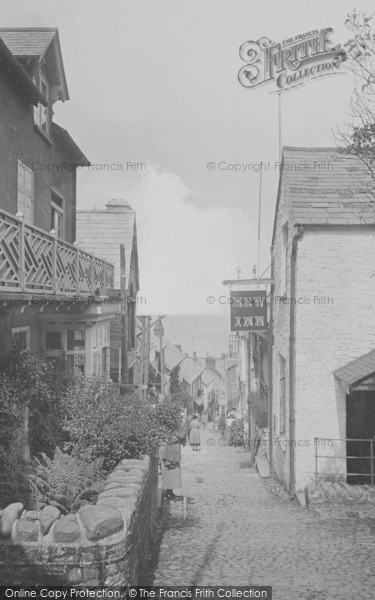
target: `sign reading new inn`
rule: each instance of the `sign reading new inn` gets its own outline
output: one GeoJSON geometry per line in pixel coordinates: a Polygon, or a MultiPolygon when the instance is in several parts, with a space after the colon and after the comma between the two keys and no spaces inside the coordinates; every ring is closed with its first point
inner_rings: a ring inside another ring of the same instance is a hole
{"type": "Polygon", "coordinates": [[[231,332],[242,331],[258,331],[267,329],[267,312],[266,291],[236,291],[230,293],[231,319],[231,332]]]}
{"type": "Polygon", "coordinates": [[[276,83],[277,92],[295,87],[311,79],[327,75],[337,74],[340,65],[346,58],[346,54],[339,44],[332,48],[329,38],[332,28],[325,28],[320,30],[315,30],[287,39],[280,43],[272,42],[268,37],[263,37],[256,41],[246,41],[240,48],[240,57],[247,63],[239,72],[239,81],[244,87],[255,88],[272,81],[276,83]]]}

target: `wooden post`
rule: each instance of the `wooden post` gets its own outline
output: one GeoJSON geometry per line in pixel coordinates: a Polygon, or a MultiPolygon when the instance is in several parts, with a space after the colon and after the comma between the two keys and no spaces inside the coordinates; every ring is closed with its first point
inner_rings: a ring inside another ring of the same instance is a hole
{"type": "MultiPolygon", "coordinates": [[[[151,316],[147,316],[146,331],[146,359],[145,368],[144,383],[147,387],[149,383],[149,366],[150,356],[151,334],[151,316]]],[[[146,398],[147,396],[147,389],[146,391],[146,398]]]]}
{"type": "Polygon", "coordinates": [[[24,216],[22,212],[18,212],[16,215],[20,222],[19,229],[20,250],[19,265],[19,282],[21,290],[24,291],[25,289],[25,229],[24,216]]]}
{"type": "Polygon", "coordinates": [[[94,273],[94,254],[92,254],[91,259],[91,267],[90,271],[91,283],[91,293],[93,296],[95,292],[94,273]]]}
{"type": "Polygon", "coordinates": [[[163,401],[165,397],[164,382],[164,364],[163,343],[163,332],[162,317],[163,316],[159,315],[160,333],[160,364],[161,386],[161,397],[162,401],[163,401]]]}
{"type": "Polygon", "coordinates": [[[57,233],[55,229],[51,229],[50,233],[53,237],[53,252],[52,273],[52,290],[56,295],[57,291],[57,233]]]}
{"type": "Polygon", "coordinates": [[[79,245],[77,241],[76,241],[72,244],[74,245],[76,249],[75,264],[75,291],[78,295],[80,292],[79,271],[79,245]]]}
{"type": "Polygon", "coordinates": [[[121,283],[120,281],[121,317],[121,382],[126,385],[128,381],[127,339],[127,300],[126,277],[126,273],[125,266],[126,268],[125,248],[124,244],[120,244],[120,275],[121,283]]]}

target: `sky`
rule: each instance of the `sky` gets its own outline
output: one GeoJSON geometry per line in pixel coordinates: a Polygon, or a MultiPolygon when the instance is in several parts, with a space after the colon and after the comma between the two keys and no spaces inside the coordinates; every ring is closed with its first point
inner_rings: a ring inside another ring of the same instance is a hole
{"type": "MultiPolygon", "coordinates": [[[[345,42],[350,36],[344,24],[346,15],[356,6],[359,11],[371,12],[374,1],[320,0],[149,0],[0,0],[2,27],[58,27],[70,97],[70,102],[54,104],[54,121],[68,130],[93,165],[90,169],[80,169],[78,177],[78,209],[102,209],[111,198],[125,198],[136,211],[141,290],[138,311],[145,314],[198,315],[229,315],[229,306],[221,299],[228,291],[222,284],[223,279],[236,278],[236,268],[241,268],[241,277],[250,277],[257,260],[257,234],[259,179],[257,164],[270,162],[271,167],[263,173],[261,225],[261,273],[270,265],[269,251],[279,172],[276,164],[279,154],[277,94],[272,94],[273,85],[247,90],[239,84],[237,74],[243,63],[238,54],[242,42],[267,36],[277,42],[314,29],[333,27],[333,44],[345,42]],[[254,165],[244,173],[229,169],[233,163],[254,165]]],[[[282,144],[297,146],[334,146],[333,130],[347,119],[348,103],[353,85],[351,74],[344,74],[313,81],[282,96],[282,144]]]]}

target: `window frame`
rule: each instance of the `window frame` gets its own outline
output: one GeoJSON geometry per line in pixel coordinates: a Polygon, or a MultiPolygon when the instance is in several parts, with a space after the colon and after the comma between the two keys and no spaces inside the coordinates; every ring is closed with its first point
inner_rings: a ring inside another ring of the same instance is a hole
{"type": "Polygon", "coordinates": [[[51,229],[56,229],[56,234],[58,238],[64,240],[65,238],[65,199],[63,195],[53,186],[51,186],[51,229]],[[56,213],[60,215],[62,219],[60,230],[60,235],[59,232],[59,226],[56,227],[54,216],[56,213]]]}
{"type": "Polygon", "coordinates": [[[34,108],[33,113],[33,117],[34,125],[50,140],[50,105],[51,87],[49,82],[47,78],[43,73],[40,72],[34,80],[39,90],[45,97],[47,101],[47,108],[40,102],[34,108]],[[44,126],[42,115],[46,116],[45,117],[45,129],[43,128],[43,124],[44,126]],[[43,84],[46,89],[46,93],[44,93],[43,88],[43,84]]]}
{"type": "Polygon", "coordinates": [[[11,332],[12,344],[16,341],[12,338],[14,334],[23,333],[25,332],[27,334],[26,336],[27,340],[26,344],[26,348],[20,348],[21,351],[24,351],[29,352],[31,348],[31,327],[29,326],[24,326],[20,327],[16,327],[11,329],[11,332]]]}
{"type": "Polygon", "coordinates": [[[34,186],[34,174],[33,170],[29,164],[22,158],[19,155],[17,158],[17,212],[22,212],[25,224],[33,225],[35,218],[34,186]],[[28,190],[26,186],[20,184],[20,175],[23,173],[30,173],[31,176],[30,181],[30,190],[28,190]],[[20,193],[24,195],[25,197],[30,199],[30,209],[26,205],[21,205],[20,198],[20,193]],[[28,214],[27,210],[30,210],[31,216],[31,218],[28,214]]]}

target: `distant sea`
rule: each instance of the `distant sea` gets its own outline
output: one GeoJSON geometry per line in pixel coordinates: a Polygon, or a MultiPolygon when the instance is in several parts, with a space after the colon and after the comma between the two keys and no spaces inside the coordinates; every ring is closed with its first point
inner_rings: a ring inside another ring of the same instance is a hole
{"type": "Polygon", "coordinates": [[[181,345],[184,352],[191,356],[193,351],[196,351],[197,356],[206,356],[207,354],[220,357],[222,353],[228,352],[228,339],[230,331],[229,315],[175,315],[166,317],[163,322],[164,324],[165,338],[174,344],[181,345]]]}

